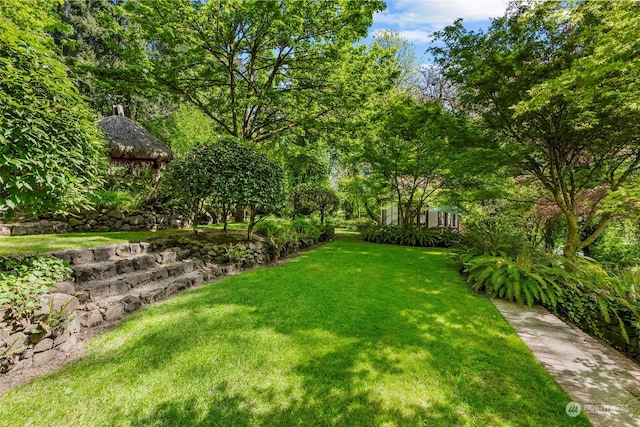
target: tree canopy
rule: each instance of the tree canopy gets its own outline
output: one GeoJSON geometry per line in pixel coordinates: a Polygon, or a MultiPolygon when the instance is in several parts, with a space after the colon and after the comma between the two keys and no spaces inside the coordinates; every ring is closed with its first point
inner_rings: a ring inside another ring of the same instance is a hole
{"type": "Polygon", "coordinates": [[[203,2],[172,0],[130,0],[123,4],[128,19],[124,30],[127,38],[121,50],[128,63],[119,69],[106,70],[102,77],[113,77],[147,88],[171,93],[199,108],[215,123],[217,133],[257,142],[263,141],[292,129],[312,127],[321,122],[332,119],[361,101],[361,97],[380,84],[371,75],[375,59],[362,47],[354,47],[353,43],[365,36],[374,12],[382,9],[385,4],[377,0],[357,1],[336,0],[328,1],[252,1],[214,0],[203,2]]]}
{"type": "Polygon", "coordinates": [[[631,84],[638,71],[623,59],[638,61],[637,40],[624,32],[636,33],[629,25],[637,24],[639,10],[632,0],[611,3],[547,1],[513,3],[504,16],[494,20],[486,32],[466,31],[459,20],[437,35],[445,46],[432,49],[445,75],[457,85],[461,103],[467,113],[482,118],[484,124],[501,134],[500,152],[504,161],[513,165],[523,174],[531,175],[539,182],[564,216],[567,223],[566,257],[574,258],[576,251],[590,244],[602,231],[614,215],[605,208],[607,200],[621,193],[626,183],[633,178],[640,166],[640,112],[637,107],[637,84],[631,84]],[[613,63],[603,60],[621,41],[627,41],[613,57],[613,63]]]}
{"type": "Polygon", "coordinates": [[[175,196],[186,201],[192,214],[194,230],[198,223],[199,216],[206,205],[216,205],[220,210],[226,231],[227,219],[236,205],[249,207],[251,211],[248,232],[250,237],[258,215],[262,213],[271,213],[281,208],[284,202],[284,174],[282,168],[259,152],[255,146],[249,145],[244,141],[230,137],[224,137],[212,143],[199,145],[186,154],[171,163],[168,169],[166,178],[167,184],[175,196]]]}
{"type": "Polygon", "coordinates": [[[48,210],[83,206],[88,200],[87,195],[99,185],[107,151],[96,129],[93,116],[67,75],[68,70],[57,55],[49,31],[66,29],[57,17],[48,10],[48,5],[37,0],[5,0],[0,7],[0,213],[23,212],[38,213],[48,210]]]}

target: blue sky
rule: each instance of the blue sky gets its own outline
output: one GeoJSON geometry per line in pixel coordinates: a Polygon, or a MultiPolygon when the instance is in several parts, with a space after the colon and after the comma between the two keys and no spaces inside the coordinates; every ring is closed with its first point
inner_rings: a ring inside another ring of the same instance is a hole
{"type": "Polygon", "coordinates": [[[424,53],[429,45],[432,32],[440,30],[452,23],[458,18],[463,18],[463,24],[470,29],[487,28],[489,24],[489,18],[500,16],[505,12],[507,0],[385,0],[387,7],[385,11],[375,14],[372,26],[369,31],[369,36],[366,41],[369,42],[374,33],[382,29],[388,29],[397,30],[401,35],[415,45],[417,58],[420,63],[429,62],[429,55],[424,53]]]}

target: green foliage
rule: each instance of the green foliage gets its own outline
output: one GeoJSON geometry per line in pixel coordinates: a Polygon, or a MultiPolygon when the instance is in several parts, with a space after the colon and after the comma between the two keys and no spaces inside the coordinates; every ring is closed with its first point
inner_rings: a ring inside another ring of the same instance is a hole
{"type": "Polygon", "coordinates": [[[214,204],[219,207],[226,227],[227,217],[237,205],[251,207],[251,221],[248,228],[249,236],[255,224],[256,214],[269,214],[281,208],[284,200],[284,174],[281,167],[267,158],[253,146],[231,137],[225,137],[212,144],[202,144],[183,156],[175,160],[169,165],[165,178],[166,191],[186,201],[193,216],[193,226],[197,226],[199,216],[206,204],[214,204]]]}
{"type": "Polygon", "coordinates": [[[204,143],[210,143],[214,142],[214,126],[212,121],[199,109],[189,104],[180,104],[176,110],[172,112],[168,118],[162,117],[150,120],[147,124],[146,128],[168,144],[178,157],[187,153],[198,145],[204,143]]]}
{"type": "Polygon", "coordinates": [[[325,216],[334,213],[339,207],[340,201],[335,191],[331,188],[327,186],[321,186],[311,183],[304,183],[295,187],[290,194],[290,200],[293,207],[293,211],[294,215],[309,215],[316,212],[320,214],[321,223],[324,223],[325,216]]]}
{"type": "Polygon", "coordinates": [[[126,211],[135,209],[139,207],[139,203],[129,192],[121,191],[115,191],[103,190],[101,191],[96,191],[92,196],[92,203],[96,209],[113,209],[126,211]]]}
{"type": "Polygon", "coordinates": [[[277,221],[268,219],[262,221],[257,224],[254,230],[256,234],[269,238],[277,233],[281,227],[281,223],[277,221]]]}
{"type": "Polygon", "coordinates": [[[380,227],[366,227],[360,230],[362,238],[366,241],[377,243],[395,244],[407,246],[430,247],[435,247],[440,246],[442,241],[439,237],[438,232],[424,227],[408,227],[386,226],[380,227]]]}
{"type": "Polygon", "coordinates": [[[499,133],[500,145],[491,150],[498,164],[512,165],[513,177],[524,175],[531,177],[545,190],[547,199],[563,214],[566,233],[565,257],[575,258],[577,251],[590,244],[612,218],[621,213],[616,207],[623,201],[632,205],[636,192],[624,190],[640,168],[640,146],[637,136],[640,130],[640,111],[637,107],[638,91],[637,84],[637,47],[635,31],[639,20],[635,2],[627,0],[612,3],[553,0],[513,2],[503,17],[494,19],[486,32],[467,31],[459,21],[437,34],[440,44],[432,50],[445,75],[457,86],[462,108],[468,115],[481,116],[484,127],[499,133]]]}
{"type": "Polygon", "coordinates": [[[518,256],[525,241],[522,233],[506,224],[496,221],[486,220],[471,225],[466,228],[461,240],[461,249],[471,256],[483,255],[500,256],[498,255],[513,257],[518,256]]]}
{"type": "Polygon", "coordinates": [[[380,83],[373,78],[365,85],[361,80],[376,65],[363,48],[352,45],[366,35],[374,13],[384,7],[384,3],[377,0],[357,2],[336,1],[308,2],[238,1],[179,2],[171,0],[136,0],[122,3],[127,16],[122,32],[127,37],[121,48],[128,61],[126,69],[112,69],[104,75],[113,80],[136,82],[141,90],[169,92],[196,106],[213,121],[215,134],[228,135],[255,142],[265,141],[296,128],[313,128],[326,121],[335,121],[338,113],[346,116],[349,108],[357,106],[380,83]]]}
{"type": "Polygon", "coordinates": [[[406,228],[415,222],[415,212],[422,209],[430,198],[434,197],[444,184],[443,179],[447,165],[446,157],[449,147],[449,141],[455,121],[451,115],[436,103],[417,104],[410,96],[398,96],[392,98],[383,104],[372,120],[373,129],[365,135],[363,148],[357,160],[369,166],[371,174],[379,178],[392,193],[398,209],[400,225],[406,228]]]}
{"type": "Polygon", "coordinates": [[[465,263],[464,272],[468,274],[467,279],[474,290],[485,290],[490,297],[499,297],[531,306],[537,301],[552,307],[556,305],[564,283],[559,280],[565,276],[565,270],[553,264],[549,259],[533,257],[529,250],[525,249],[514,259],[504,256],[482,255],[470,257],[465,263]]]}
{"type": "Polygon", "coordinates": [[[61,209],[84,206],[89,202],[88,195],[99,186],[106,158],[104,144],[98,135],[93,116],[67,75],[67,69],[56,55],[52,40],[47,31],[64,29],[59,20],[48,12],[48,4],[34,0],[5,0],[0,9],[0,213],[8,210],[10,215],[14,210],[36,213],[51,209],[61,209]]]}
{"type": "Polygon", "coordinates": [[[59,282],[71,276],[71,269],[60,259],[49,256],[41,256],[36,255],[22,258],[10,257],[0,258],[0,306],[10,306],[16,318],[26,317],[41,307],[40,296],[45,293],[59,282]]]}
{"type": "Polygon", "coordinates": [[[601,262],[606,263],[614,264],[618,266],[630,266],[636,264],[640,259],[640,228],[636,222],[629,220],[624,220],[611,223],[599,238],[593,244],[589,246],[589,255],[601,262]]]}

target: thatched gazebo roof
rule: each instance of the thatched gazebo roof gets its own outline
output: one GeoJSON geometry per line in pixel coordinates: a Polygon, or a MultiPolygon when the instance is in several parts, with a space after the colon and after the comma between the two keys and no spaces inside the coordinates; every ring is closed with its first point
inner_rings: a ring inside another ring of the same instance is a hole
{"type": "Polygon", "coordinates": [[[99,121],[98,124],[103,130],[110,149],[110,155],[112,163],[136,166],[152,166],[155,170],[160,168],[174,158],[174,153],[141,126],[137,123],[124,116],[123,106],[117,105],[114,108],[114,115],[106,117],[99,121]]]}

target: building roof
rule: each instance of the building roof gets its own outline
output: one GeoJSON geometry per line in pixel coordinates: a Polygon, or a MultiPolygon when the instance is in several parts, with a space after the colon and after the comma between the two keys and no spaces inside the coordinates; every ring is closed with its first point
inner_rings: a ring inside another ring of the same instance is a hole
{"type": "Polygon", "coordinates": [[[142,126],[121,114],[105,117],[97,123],[103,130],[110,149],[110,154],[112,161],[131,162],[152,163],[156,166],[166,163],[174,158],[174,153],[147,131],[142,126]]]}

